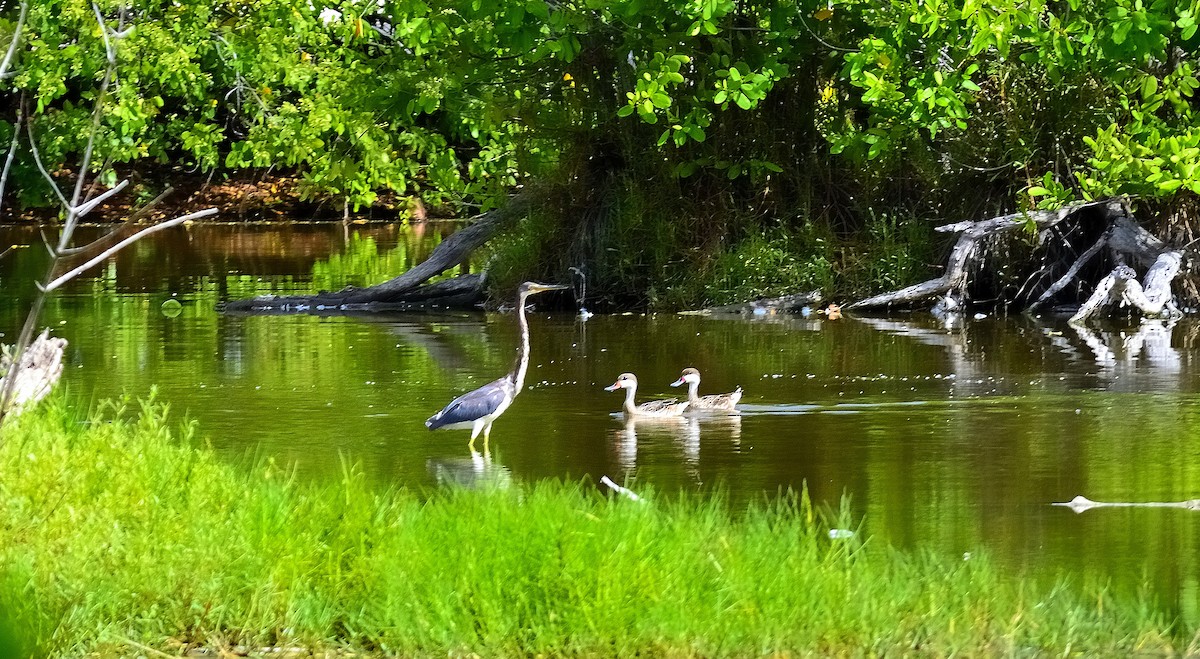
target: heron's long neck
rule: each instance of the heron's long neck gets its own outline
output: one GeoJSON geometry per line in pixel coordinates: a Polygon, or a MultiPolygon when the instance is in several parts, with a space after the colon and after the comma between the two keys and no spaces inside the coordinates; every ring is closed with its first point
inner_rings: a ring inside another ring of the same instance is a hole
{"type": "Polygon", "coordinates": [[[688,400],[691,402],[695,402],[698,398],[698,388],[699,382],[692,381],[688,383],[688,400]]]}
{"type": "Polygon", "coordinates": [[[519,296],[517,302],[517,310],[520,339],[517,355],[517,362],[512,373],[512,377],[516,391],[522,391],[527,370],[530,347],[528,323],[525,312],[526,296],[519,296]]]}
{"type": "Polygon", "coordinates": [[[625,387],[626,395],[623,408],[626,413],[631,415],[634,414],[636,408],[635,401],[636,386],[625,387]]]}

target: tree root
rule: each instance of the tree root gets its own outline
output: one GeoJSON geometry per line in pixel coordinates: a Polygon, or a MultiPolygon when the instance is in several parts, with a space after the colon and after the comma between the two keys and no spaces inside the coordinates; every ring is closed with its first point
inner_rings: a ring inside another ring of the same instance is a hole
{"type": "Polygon", "coordinates": [[[848,308],[854,310],[911,304],[938,297],[934,312],[956,311],[963,300],[967,300],[973,274],[982,271],[988,256],[984,241],[1020,230],[1036,230],[1038,249],[1044,252],[1055,243],[1070,245],[1065,231],[1055,238],[1055,229],[1061,225],[1088,228],[1084,233],[1094,236],[1099,225],[1104,227],[1099,238],[1071,262],[1056,259],[1039,267],[1028,276],[1027,283],[1039,279],[1046,280],[1053,270],[1065,271],[1042,290],[1020,291],[1014,296],[996,295],[1000,305],[1025,304],[1026,311],[1033,311],[1063,292],[1073,282],[1082,288],[1095,281],[1093,291],[1074,316],[1071,322],[1083,322],[1118,303],[1136,310],[1146,317],[1172,317],[1180,314],[1170,286],[1186,265],[1184,251],[1173,249],[1136,223],[1126,200],[1114,200],[1076,204],[1058,210],[1013,214],[977,222],[963,222],[937,227],[938,231],[962,232],[952,251],[943,276],[896,291],[871,297],[851,304],[848,308]],[[1112,270],[1097,280],[1090,280],[1083,275],[1103,253],[1112,270]],[[1145,279],[1138,281],[1135,266],[1146,269],[1145,279]]]}

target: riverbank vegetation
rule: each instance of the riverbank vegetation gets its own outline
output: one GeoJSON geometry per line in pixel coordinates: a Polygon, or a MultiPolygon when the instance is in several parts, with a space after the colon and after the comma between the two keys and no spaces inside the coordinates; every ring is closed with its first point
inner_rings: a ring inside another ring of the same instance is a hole
{"type": "Polygon", "coordinates": [[[649,503],[606,495],[589,483],[540,482],[474,491],[447,489],[422,494],[368,483],[348,464],[339,483],[304,483],[270,460],[232,467],[198,446],[198,428],[172,420],[164,404],[122,401],[81,415],[58,398],[6,425],[0,452],[0,599],[14,641],[51,656],[121,656],[150,648],[173,655],[185,647],[300,648],[406,656],[450,653],[717,656],[757,654],[1115,654],[1194,652],[1194,630],[1181,628],[1144,597],[1116,595],[1095,584],[1020,576],[989,562],[985,550],[962,556],[889,548],[858,535],[831,539],[830,523],[846,529],[845,515],[822,516],[803,494],[779,496],[736,511],[721,499],[646,493],[649,503]]]}
{"type": "MultiPolygon", "coordinates": [[[[300,176],[297,193],[338,208],[363,209],[385,198],[400,218],[429,208],[460,215],[499,204],[519,187],[539,193],[530,217],[495,249],[495,288],[508,291],[520,280],[563,275],[569,265],[586,269],[596,301],[679,308],[817,286],[837,293],[889,287],[927,277],[939,247],[930,225],[1119,194],[1134,194],[1167,235],[1191,241],[1200,190],[1196,2],[1112,0],[1094,3],[999,0],[959,3],[685,0],[487,3],[352,0],[310,3],[272,0],[253,4],[104,2],[98,6],[111,24],[131,29],[120,42],[118,85],[107,97],[98,160],[109,164],[108,181],[141,171],[141,195],[149,199],[178,172],[244,177],[248,172],[283,171],[300,176]],[[900,249],[879,239],[881,225],[905,239],[900,249]]],[[[52,172],[78,160],[106,50],[90,4],[77,0],[17,4],[9,0],[0,35],[24,27],[8,78],[0,80],[0,141],[16,154],[5,204],[35,205],[51,198],[28,152],[34,139],[52,172]]]]}

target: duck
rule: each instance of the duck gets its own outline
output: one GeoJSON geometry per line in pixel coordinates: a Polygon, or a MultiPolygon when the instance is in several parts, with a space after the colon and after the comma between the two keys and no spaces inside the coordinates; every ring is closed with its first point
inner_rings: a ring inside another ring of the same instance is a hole
{"type": "Polygon", "coordinates": [[[623,412],[627,418],[633,417],[642,418],[654,417],[659,418],[680,417],[690,404],[686,401],[680,402],[676,399],[657,400],[635,405],[634,402],[637,385],[637,379],[635,375],[629,372],[620,374],[614,384],[604,389],[608,391],[615,391],[619,389],[625,389],[626,395],[623,407],[623,412]]]}
{"type": "Polygon", "coordinates": [[[697,392],[701,377],[699,372],[696,368],[688,367],[683,370],[679,378],[669,386],[676,387],[686,383],[688,387],[688,395],[689,411],[736,411],[736,406],[742,396],[743,391],[740,386],[734,391],[729,393],[698,396],[697,392]]]}

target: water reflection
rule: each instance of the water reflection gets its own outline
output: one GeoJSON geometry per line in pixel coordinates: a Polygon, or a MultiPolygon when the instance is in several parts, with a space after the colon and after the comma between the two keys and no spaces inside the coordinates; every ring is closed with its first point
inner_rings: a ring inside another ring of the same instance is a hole
{"type": "Polygon", "coordinates": [[[725,442],[736,453],[741,446],[741,416],[737,414],[665,417],[618,416],[620,427],[610,431],[609,435],[611,450],[622,474],[633,474],[638,468],[639,435],[643,443],[651,444],[653,459],[657,460],[669,445],[675,454],[674,461],[685,468],[691,482],[698,485],[703,483],[700,471],[702,436],[715,441],[725,442]]]}
{"type": "Polygon", "coordinates": [[[469,458],[430,458],[427,462],[427,469],[439,486],[469,489],[508,489],[513,482],[511,469],[494,461],[489,450],[482,453],[472,450],[469,458]]]}

